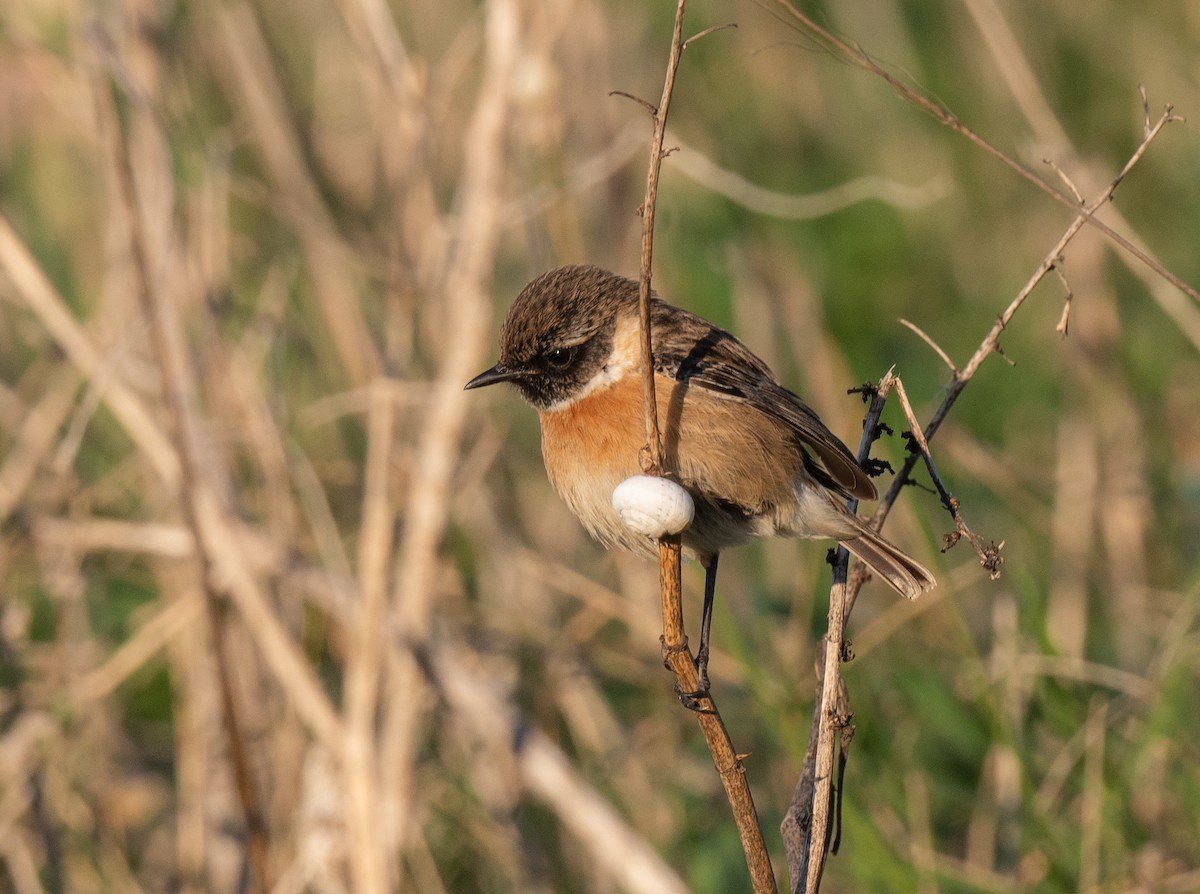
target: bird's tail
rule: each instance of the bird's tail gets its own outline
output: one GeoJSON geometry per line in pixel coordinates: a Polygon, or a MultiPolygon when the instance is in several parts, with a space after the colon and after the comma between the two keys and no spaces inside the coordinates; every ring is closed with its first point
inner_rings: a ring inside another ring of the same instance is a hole
{"type": "Polygon", "coordinates": [[[888,541],[858,518],[850,516],[853,520],[852,525],[856,532],[855,536],[838,538],[848,551],[866,564],[904,597],[913,599],[936,586],[936,581],[932,574],[919,563],[888,541]]]}

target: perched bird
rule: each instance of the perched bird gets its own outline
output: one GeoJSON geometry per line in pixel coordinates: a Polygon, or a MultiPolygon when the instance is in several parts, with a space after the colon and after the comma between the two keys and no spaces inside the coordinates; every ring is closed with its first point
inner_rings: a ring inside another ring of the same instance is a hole
{"type": "MultiPolygon", "coordinates": [[[[728,332],[655,296],[651,308],[654,372],[664,464],[695,501],[695,518],[681,536],[684,550],[704,564],[706,581],[698,660],[702,691],[707,689],[708,636],[719,552],[757,537],[778,536],[837,540],[907,599],[935,586],[933,575],[847,510],[844,498],[875,499],[876,488],[848,449],[801,399],[783,386],[765,363],[728,332]]],[[[615,486],[640,472],[639,453],[644,441],[638,283],[594,266],[564,266],[543,273],[522,289],[501,327],[499,362],[465,384],[468,389],[511,381],[540,415],[543,459],[552,484],[590,533],[605,545],[648,555],[657,554],[656,542],[624,525],[611,502],[615,486]]]]}

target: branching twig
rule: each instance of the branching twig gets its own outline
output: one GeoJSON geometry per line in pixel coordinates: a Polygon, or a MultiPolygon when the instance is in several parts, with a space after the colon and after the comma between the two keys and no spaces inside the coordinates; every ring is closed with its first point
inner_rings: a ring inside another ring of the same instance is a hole
{"type": "MultiPolygon", "coordinates": [[[[839,549],[831,592],[830,624],[822,670],[818,672],[819,697],[814,708],[814,730],[810,738],[810,748],[783,828],[794,892],[817,893],[829,840],[829,817],[833,786],[833,750],[838,731],[853,729],[848,725],[851,712],[840,670],[843,630],[865,576],[847,576],[848,553],[839,549]],[[788,837],[797,829],[804,833],[802,843],[788,837]],[[835,613],[834,604],[843,605],[842,611],[835,613]]],[[[941,499],[955,521],[956,531],[948,537],[946,549],[965,536],[975,549],[990,576],[997,577],[1002,560],[999,553],[1003,543],[989,547],[965,525],[956,499],[949,493],[936,470],[927,446],[956,400],[987,357],[1000,352],[999,337],[1036,285],[1052,270],[1059,270],[1067,243],[1093,218],[1096,211],[1111,200],[1113,193],[1165,125],[1176,119],[1168,108],[1154,125],[1147,125],[1143,141],[1103,193],[1089,205],[1079,207],[1080,212],[1010,304],[998,318],[966,365],[960,370],[936,342],[913,324],[901,321],[925,341],[952,370],[952,379],[940,405],[922,431],[900,382],[889,370],[874,394],[859,453],[860,462],[866,461],[870,445],[877,436],[876,426],[884,397],[894,386],[911,427],[914,447],[874,513],[872,525],[880,528],[903,487],[909,482],[918,459],[924,459],[941,499]]],[[[872,62],[867,65],[896,86],[902,86],[872,62]]],[[[1059,331],[1065,331],[1065,308],[1059,331]]]]}
{"type": "MultiPolygon", "coordinates": [[[[1149,145],[1170,121],[1175,120],[1168,109],[1147,132],[1143,140],[1120,171],[1100,196],[1082,209],[993,325],[964,367],[954,369],[951,381],[941,403],[922,432],[926,440],[931,440],[960,394],[988,356],[999,351],[999,337],[1017,311],[1044,277],[1061,263],[1067,245],[1087,222],[1094,220],[1094,213],[1110,201],[1117,187],[1145,152],[1149,145]]],[[[906,461],[880,502],[872,521],[878,527],[883,522],[903,487],[908,483],[909,477],[919,458],[919,454],[912,454],[906,461]]],[[[945,352],[938,350],[945,360],[945,352]]]]}
{"type": "Polygon", "coordinates": [[[957,530],[945,537],[945,549],[948,549],[964,537],[972,546],[979,557],[981,565],[987,570],[992,580],[998,579],[1003,559],[999,554],[1004,543],[985,546],[982,539],[969,529],[961,513],[959,501],[948,490],[936,468],[926,439],[910,403],[901,379],[894,376],[894,386],[903,411],[910,427],[909,437],[915,450],[924,460],[932,481],[944,506],[953,518],[957,530]]]}
{"type": "Polygon", "coordinates": [[[718,31],[724,30],[737,27],[736,23],[728,22],[708,27],[683,41],[681,49],[685,49],[692,44],[709,35],[718,31]]]}
{"type": "MultiPolygon", "coordinates": [[[[847,43],[802,13],[788,0],[776,0],[811,37],[852,62],[884,80],[903,97],[961,135],[1058,202],[1082,214],[1085,220],[1130,254],[1194,300],[1200,303],[1200,291],[1187,283],[1138,246],[1103,222],[1092,216],[1095,206],[1089,211],[1079,202],[1060,192],[966,126],[954,113],[934,102],[886,70],[866,52],[847,43]]],[[[1184,120],[1173,114],[1172,106],[1167,106],[1157,125],[1150,127],[1148,114],[1144,139],[1138,151],[1118,177],[1114,186],[1120,181],[1140,156],[1159,129],[1165,124],[1184,120]]]]}
{"type": "MultiPolygon", "coordinates": [[[[849,742],[853,735],[852,716],[848,693],[840,672],[840,664],[850,656],[844,630],[863,578],[848,576],[849,552],[840,546],[834,556],[827,634],[819,648],[816,664],[817,683],[813,722],[804,764],[787,813],[781,826],[793,892],[815,892],[819,890],[825,859],[832,837],[831,816],[834,799],[833,755],[838,733],[842,738],[840,765],[844,766],[849,742]]],[[[871,403],[866,416],[858,452],[859,464],[867,462],[872,445],[879,435],[879,422],[894,375],[890,369],[877,387],[870,388],[871,403]]],[[[851,501],[850,510],[856,509],[856,501],[851,501]]]]}
{"type": "MultiPolygon", "coordinates": [[[[645,200],[641,210],[643,223],[640,275],[640,310],[643,399],[646,440],[640,459],[642,468],[649,473],[667,475],[672,471],[665,467],[657,413],[650,315],[654,220],[661,163],[666,154],[663,148],[667,117],[682,49],[689,43],[717,29],[709,29],[684,42],[682,35],[686,0],[678,0],[662,96],[657,107],[626,93],[619,94],[635,100],[652,114],[653,128],[645,200]]],[[[743,845],[754,892],[772,892],[776,890],[773,871],[745,773],[711,696],[702,697],[703,709],[695,712],[727,795],[743,845]]],[[[660,591],[663,620],[662,643],[665,663],[676,675],[679,692],[696,692],[699,687],[698,672],[684,633],[681,588],[681,546],[678,536],[660,539],[660,591]]]]}
{"type": "Polygon", "coordinates": [[[936,341],[917,325],[906,319],[901,318],[897,321],[902,325],[909,329],[926,343],[943,361],[952,373],[957,372],[957,368],[952,360],[936,341]]]}
{"type": "Polygon", "coordinates": [[[1063,269],[1063,258],[1058,258],[1052,268],[1063,288],[1064,293],[1063,308],[1059,321],[1054,330],[1066,338],[1069,331],[1069,320],[1073,291],[1063,269]]]}

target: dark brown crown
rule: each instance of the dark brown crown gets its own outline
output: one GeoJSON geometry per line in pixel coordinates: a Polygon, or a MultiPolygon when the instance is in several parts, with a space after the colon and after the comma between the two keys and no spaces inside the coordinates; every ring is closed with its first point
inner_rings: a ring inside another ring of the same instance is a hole
{"type": "Polygon", "coordinates": [[[612,352],[614,331],[618,314],[637,306],[638,284],[594,266],[575,265],[555,268],[534,279],[521,292],[509,311],[500,331],[500,361],[497,365],[535,407],[544,409],[575,394],[600,371],[612,352]]]}

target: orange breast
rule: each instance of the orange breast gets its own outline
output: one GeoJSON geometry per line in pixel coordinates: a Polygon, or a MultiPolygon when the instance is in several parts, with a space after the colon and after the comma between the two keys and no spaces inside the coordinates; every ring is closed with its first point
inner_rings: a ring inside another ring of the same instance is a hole
{"type": "Polygon", "coordinates": [[[640,472],[638,457],[644,438],[640,382],[636,377],[627,375],[613,385],[603,388],[563,409],[540,412],[543,458],[550,479],[555,488],[593,534],[610,541],[614,538],[607,529],[618,521],[611,507],[611,492],[619,482],[640,472]]]}
{"type": "MultiPolygon", "coordinates": [[[[803,463],[798,446],[786,426],[735,399],[660,378],[656,382],[661,431],[666,461],[697,500],[697,518],[684,542],[700,553],[712,552],[757,535],[773,533],[778,529],[778,513],[795,502],[795,484],[803,463]],[[743,508],[731,515],[719,507],[730,503],[743,508]]],[[[624,527],[611,506],[612,491],[623,479],[640,472],[639,453],[645,440],[640,377],[629,373],[615,384],[600,389],[564,409],[540,413],[543,455],[548,474],[556,490],[593,535],[606,544],[644,552],[653,548],[624,527]]]]}

